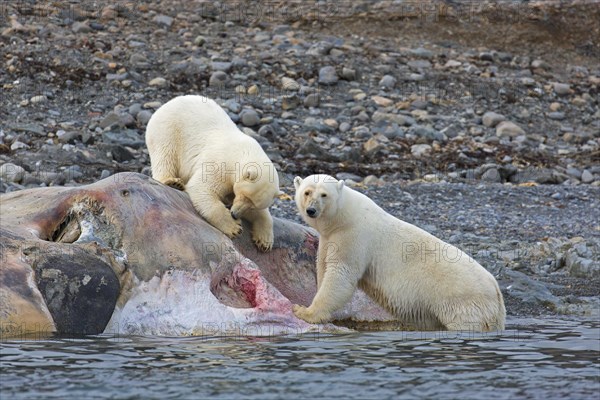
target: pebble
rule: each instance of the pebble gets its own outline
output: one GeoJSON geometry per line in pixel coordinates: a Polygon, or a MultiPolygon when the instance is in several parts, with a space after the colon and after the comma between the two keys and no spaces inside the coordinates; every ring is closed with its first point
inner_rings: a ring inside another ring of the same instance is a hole
{"type": "Polygon", "coordinates": [[[501,183],[502,181],[500,173],[498,169],[494,168],[489,168],[482,174],[481,179],[488,182],[495,183],[501,183]]]}
{"type": "Polygon", "coordinates": [[[318,107],[320,102],[320,98],[318,94],[316,93],[312,93],[305,97],[305,98],[303,102],[305,107],[318,107]]]}
{"type": "Polygon", "coordinates": [[[339,131],[343,133],[348,132],[351,128],[351,127],[350,123],[343,121],[345,122],[340,123],[339,127],[339,131]]]}
{"type": "Polygon", "coordinates": [[[563,120],[566,118],[565,113],[561,112],[551,112],[547,114],[548,118],[554,120],[563,120]]]}
{"type": "Polygon", "coordinates": [[[149,85],[152,86],[163,88],[167,86],[168,84],[167,80],[165,78],[159,77],[153,78],[155,79],[150,80],[149,85]]]}
{"type": "Polygon", "coordinates": [[[113,127],[111,126],[119,125],[121,119],[119,114],[115,112],[109,112],[103,119],[99,124],[99,127],[103,129],[113,127]]]}
{"type": "Polygon", "coordinates": [[[341,77],[346,80],[350,81],[354,81],[356,78],[356,72],[354,69],[346,67],[343,67],[342,70],[341,77]]]}
{"type": "Polygon", "coordinates": [[[594,177],[592,173],[588,170],[586,169],[582,171],[581,177],[581,181],[584,183],[590,183],[594,181],[594,177]]]}
{"type": "Polygon", "coordinates": [[[172,26],[173,22],[173,18],[169,16],[165,15],[158,15],[153,18],[154,22],[166,28],[170,28],[172,26]]]}
{"type": "Polygon", "coordinates": [[[507,119],[506,118],[505,116],[494,112],[487,112],[483,115],[482,120],[483,124],[487,127],[492,127],[492,128],[496,126],[501,122],[507,119]]]}
{"type": "Polygon", "coordinates": [[[211,74],[211,75],[209,79],[209,86],[214,87],[224,86],[228,78],[228,74],[223,71],[216,71],[211,74]]]}
{"type": "Polygon", "coordinates": [[[297,108],[300,104],[301,103],[300,98],[295,94],[291,94],[293,95],[283,96],[282,101],[282,109],[288,111],[286,110],[291,110],[297,108]]]}
{"type": "Polygon", "coordinates": [[[571,93],[570,85],[562,83],[554,83],[553,86],[554,91],[557,95],[561,96],[565,96],[571,93]]]}
{"type": "Polygon", "coordinates": [[[47,101],[49,99],[44,95],[38,95],[31,97],[29,101],[33,104],[42,103],[47,101]]]}
{"type": "Polygon", "coordinates": [[[327,85],[333,85],[337,83],[339,79],[337,75],[337,73],[335,67],[331,66],[324,66],[326,67],[322,67],[319,71],[319,75],[318,80],[320,84],[327,85]]]}
{"type": "Polygon", "coordinates": [[[216,61],[211,63],[211,67],[213,71],[220,71],[229,72],[232,68],[232,63],[230,62],[224,62],[216,61]]]}
{"type": "Polygon", "coordinates": [[[193,44],[200,47],[202,46],[206,43],[206,39],[204,36],[198,35],[194,40],[193,44]]]}
{"type": "Polygon", "coordinates": [[[229,99],[225,101],[224,106],[226,108],[232,112],[238,114],[242,111],[242,107],[240,103],[233,99],[229,99]]]}
{"type": "Polygon", "coordinates": [[[433,58],[433,52],[424,48],[420,47],[419,48],[413,49],[409,51],[411,55],[422,58],[429,59],[433,58]]]}
{"type": "Polygon", "coordinates": [[[300,89],[300,84],[293,79],[288,77],[284,77],[281,79],[282,87],[284,90],[293,91],[299,91],[300,89]]]}
{"type": "Polygon", "coordinates": [[[518,136],[525,135],[525,131],[521,127],[514,123],[509,121],[502,121],[497,125],[496,130],[496,135],[500,137],[509,137],[514,138],[518,136]]]}
{"type": "Polygon", "coordinates": [[[393,89],[395,86],[397,81],[396,78],[390,75],[384,75],[379,82],[379,86],[388,89],[393,89]]]}
{"type": "Polygon", "coordinates": [[[100,180],[108,178],[110,175],[111,177],[111,172],[109,170],[103,169],[100,176],[100,180]]]}
{"type": "Polygon", "coordinates": [[[6,163],[0,166],[0,179],[8,182],[15,183],[20,182],[23,178],[26,172],[24,168],[20,166],[16,165],[12,163],[6,163]]]}
{"type": "Polygon", "coordinates": [[[71,28],[73,32],[78,33],[88,33],[92,32],[92,28],[85,22],[78,22],[78,21],[73,23],[71,28]]]}
{"type": "Polygon", "coordinates": [[[386,107],[390,106],[394,104],[394,101],[390,99],[381,96],[375,95],[377,96],[372,96],[371,99],[379,106],[386,107]]]}
{"type": "Polygon", "coordinates": [[[152,115],[152,112],[148,110],[142,110],[136,114],[136,119],[138,123],[144,126],[148,123],[152,115]]]}
{"type": "Polygon", "coordinates": [[[412,117],[399,114],[384,113],[384,112],[377,111],[373,114],[372,119],[374,122],[385,121],[393,122],[401,126],[410,126],[415,124],[416,122],[412,117]]]}
{"type": "Polygon", "coordinates": [[[419,158],[424,156],[430,154],[432,150],[432,146],[428,144],[415,144],[411,146],[411,154],[416,157],[419,158]]]}
{"type": "Polygon", "coordinates": [[[31,147],[26,144],[20,141],[15,141],[11,144],[10,148],[13,152],[14,151],[22,149],[28,149],[31,147]]]}
{"type": "Polygon", "coordinates": [[[245,109],[241,112],[240,117],[240,119],[242,124],[247,127],[252,127],[258,125],[260,122],[260,118],[258,114],[255,110],[251,109],[245,109]]]}

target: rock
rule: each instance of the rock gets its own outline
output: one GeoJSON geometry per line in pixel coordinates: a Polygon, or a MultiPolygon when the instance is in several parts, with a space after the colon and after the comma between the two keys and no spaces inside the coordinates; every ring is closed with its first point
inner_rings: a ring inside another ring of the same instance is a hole
{"type": "Polygon", "coordinates": [[[209,86],[214,87],[219,87],[224,86],[228,78],[228,76],[225,72],[221,71],[216,71],[211,74],[211,75],[209,79],[209,86]]]}
{"type": "Polygon", "coordinates": [[[283,77],[281,80],[283,90],[294,91],[299,91],[300,89],[300,84],[293,79],[292,79],[288,77],[283,77]]]}
{"type": "Polygon", "coordinates": [[[481,52],[479,55],[479,59],[483,61],[494,61],[494,56],[492,53],[488,52],[481,52]]]}
{"type": "Polygon", "coordinates": [[[344,172],[340,172],[335,175],[336,179],[346,181],[359,182],[363,180],[364,179],[360,176],[352,173],[344,172]]]}
{"type": "Polygon", "coordinates": [[[23,178],[26,172],[24,168],[15,164],[10,163],[6,163],[0,166],[0,179],[7,182],[14,183],[19,183],[23,178]]]}
{"type": "Polygon", "coordinates": [[[11,144],[10,149],[13,151],[24,149],[28,149],[31,147],[26,144],[22,142],[17,140],[18,141],[15,141],[11,144]]]}
{"type": "Polygon", "coordinates": [[[372,137],[363,144],[363,148],[365,152],[367,155],[371,155],[375,153],[386,146],[379,141],[379,139],[375,137],[372,137]]]}
{"type": "Polygon", "coordinates": [[[428,144],[415,144],[411,146],[411,154],[416,157],[419,158],[430,154],[432,150],[432,147],[428,144]]]}
{"type": "Polygon", "coordinates": [[[103,119],[99,124],[99,127],[103,129],[108,128],[119,125],[121,120],[120,116],[118,113],[114,112],[109,112],[103,119]]]}
{"type": "Polygon", "coordinates": [[[31,97],[29,101],[33,104],[36,104],[45,102],[48,100],[47,96],[43,95],[37,95],[32,97],[31,97]]]}
{"type": "Polygon", "coordinates": [[[377,111],[373,114],[372,119],[374,122],[385,121],[393,122],[401,126],[407,126],[414,125],[416,122],[412,117],[404,115],[398,114],[385,113],[383,112],[377,111]]]}
{"type": "Polygon", "coordinates": [[[570,85],[561,83],[554,83],[553,86],[554,91],[557,95],[561,96],[565,96],[570,94],[571,92],[570,85]]]}
{"type": "Polygon", "coordinates": [[[145,146],[145,143],[142,136],[139,135],[136,130],[130,129],[113,131],[102,132],[102,138],[103,142],[109,144],[113,144],[130,147],[136,149],[145,146]]]}
{"type": "Polygon", "coordinates": [[[312,93],[305,97],[304,102],[303,102],[305,107],[318,107],[320,102],[320,98],[318,93],[312,93]]]}
{"type": "Polygon", "coordinates": [[[506,120],[505,116],[502,115],[494,112],[487,112],[483,115],[482,120],[483,124],[488,127],[494,127],[504,120],[506,120]]]}
{"type": "Polygon", "coordinates": [[[158,15],[153,18],[153,21],[159,25],[160,25],[165,28],[169,28],[172,26],[173,22],[173,18],[166,15],[158,15]]]}
{"type": "Polygon", "coordinates": [[[552,120],[563,120],[566,118],[565,113],[561,112],[551,112],[547,114],[548,118],[552,120]]]}
{"type": "Polygon", "coordinates": [[[103,169],[101,173],[100,180],[108,178],[111,174],[111,172],[109,170],[103,169]]]}
{"type": "Polygon", "coordinates": [[[225,100],[224,107],[226,108],[232,112],[238,114],[241,112],[242,108],[241,104],[235,100],[234,99],[230,99],[226,101],[225,100]]]}
{"type": "Polygon", "coordinates": [[[408,133],[409,133],[421,138],[424,138],[431,141],[436,140],[440,142],[444,142],[447,141],[447,137],[442,133],[429,126],[416,125],[412,125],[409,129],[408,133]]]}
{"type": "Polygon", "coordinates": [[[211,63],[211,67],[213,71],[220,71],[229,72],[232,68],[232,63],[230,62],[222,62],[216,61],[211,63]]]}
{"type": "Polygon", "coordinates": [[[200,47],[202,46],[206,43],[206,39],[204,36],[198,35],[194,40],[193,44],[200,47]]]}
{"type": "Polygon", "coordinates": [[[167,87],[168,83],[166,79],[161,77],[157,77],[153,79],[149,82],[150,87],[151,86],[158,87],[162,88],[167,87]]]}
{"type": "Polygon", "coordinates": [[[306,158],[310,158],[325,161],[337,161],[337,158],[332,154],[314,141],[314,140],[309,138],[300,146],[296,152],[296,156],[300,155],[306,158]]]}
{"type": "Polygon", "coordinates": [[[430,59],[434,58],[433,57],[433,52],[429,50],[420,47],[418,48],[409,50],[411,55],[421,58],[430,59]]]}
{"type": "Polygon", "coordinates": [[[482,180],[485,181],[493,183],[501,183],[502,181],[501,175],[499,170],[495,168],[490,168],[485,171],[481,177],[482,180]]]}
{"type": "Polygon", "coordinates": [[[588,170],[586,169],[582,171],[581,177],[581,181],[584,183],[591,183],[594,181],[594,177],[592,173],[588,170]]]}
{"type": "Polygon", "coordinates": [[[343,121],[345,122],[340,123],[339,127],[339,131],[343,133],[348,132],[351,128],[352,127],[350,123],[343,121]]]}
{"type": "Polygon", "coordinates": [[[412,68],[418,70],[426,69],[430,69],[431,67],[431,62],[427,60],[412,60],[407,62],[407,65],[412,68]]]}
{"type": "Polygon", "coordinates": [[[135,157],[132,152],[125,147],[117,144],[101,144],[97,146],[104,152],[109,153],[115,161],[120,162],[132,161],[135,157]]]}
{"type": "Polygon", "coordinates": [[[550,68],[549,64],[544,61],[540,59],[536,59],[531,62],[531,67],[535,69],[542,69],[546,70],[550,69],[550,68]]]}
{"type": "Polygon", "coordinates": [[[462,65],[462,63],[456,60],[449,60],[445,63],[444,68],[447,69],[456,68],[462,65]]]}
{"type": "Polygon", "coordinates": [[[341,76],[344,79],[350,81],[354,81],[356,78],[356,71],[353,69],[347,67],[343,67],[342,69],[341,76]]]}
{"type": "Polygon", "coordinates": [[[333,44],[327,41],[320,41],[320,42],[313,44],[306,52],[307,55],[316,56],[326,56],[333,47],[333,44]]]}
{"type": "Polygon", "coordinates": [[[74,33],[88,33],[92,32],[92,28],[85,22],[80,22],[78,21],[73,23],[71,28],[74,33]]]}
{"type": "Polygon", "coordinates": [[[318,82],[321,84],[326,85],[333,85],[337,83],[339,79],[337,75],[337,73],[335,67],[331,66],[325,66],[320,69],[319,72],[318,82]]]}
{"type": "Polygon", "coordinates": [[[500,137],[509,137],[514,138],[518,136],[525,135],[525,131],[515,123],[508,121],[502,121],[497,125],[496,130],[496,135],[500,137]]]}
{"type": "Polygon", "coordinates": [[[292,94],[294,95],[283,96],[282,101],[282,109],[285,110],[291,110],[297,108],[300,104],[300,99],[297,94],[292,94]]]}
{"type": "Polygon", "coordinates": [[[377,96],[372,96],[371,98],[378,106],[387,107],[388,107],[394,104],[394,101],[390,99],[380,96],[375,95],[377,96]]]}
{"type": "Polygon", "coordinates": [[[143,110],[138,113],[137,112],[136,118],[137,122],[142,125],[147,125],[152,115],[152,112],[148,110],[143,110]]]}
{"type": "Polygon", "coordinates": [[[386,75],[382,77],[382,78],[379,82],[379,86],[388,89],[392,89],[396,86],[397,79],[390,75],[386,75]]]}
{"type": "Polygon", "coordinates": [[[515,298],[522,302],[529,303],[533,305],[541,305],[548,309],[555,311],[558,307],[560,303],[560,299],[552,294],[548,288],[542,283],[534,280],[528,276],[521,272],[512,270],[504,267],[498,279],[500,286],[505,295],[515,298]]]}
{"type": "Polygon", "coordinates": [[[251,109],[245,109],[241,112],[240,117],[240,119],[243,125],[247,127],[257,126],[260,122],[260,118],[258,114],[255,110],[251,109]]]}

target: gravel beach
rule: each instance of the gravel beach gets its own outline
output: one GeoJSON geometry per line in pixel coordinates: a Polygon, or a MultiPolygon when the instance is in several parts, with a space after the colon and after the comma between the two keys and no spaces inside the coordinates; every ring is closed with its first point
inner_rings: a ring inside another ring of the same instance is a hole
{"type": "MultiPolygon", "coordinates": [[[[510,315],[537,315],[547,313],[600,315],[600,29],[600,3],[592,1],[542,1],[474,2],[467,1],[215,2],[165,0],[134,2],[3,2],[0,6],[0,193],[41,186],[87,184],[126,170],[150,174],[150,163],[144,140],[145,127],[153,112],[168,100],[181,94],[201,94],[217,100],[244,132],[256,138],[281,171],[283,190],[293,196],[293,176],[328,172],[371,197],[390,213],[464,249],[499,278],[510,315]]],[[[277,200],[272,214],[300,221],[292,201],[277,200]]]]}

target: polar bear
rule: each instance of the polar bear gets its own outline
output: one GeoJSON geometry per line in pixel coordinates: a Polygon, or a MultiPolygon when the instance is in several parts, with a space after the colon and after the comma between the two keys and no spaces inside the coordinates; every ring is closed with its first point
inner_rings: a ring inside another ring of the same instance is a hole
{"type": "Polygon", "coordinates": [[[334,311],[341,308],[351,299],[356,287],[360,287],[371,297],[403,322],[419,330],[457,330],[480,331],[503,330],[505,321],[505,308],[502,294],[494,277],[477,262],[457,248],[440,240],[422,229],[393,217],[364,195],[345,186],[344,182],[327,175],[313,175],[303,179],[296,176],[294,183],[296,189],[295,202],[305,222],[320,233],[317,258],[317,293],[309,307],[294,305],[293,310],[296,316],[310,323],[320,323],[330,320],[334,311]]]}
{"type": "Polygon", "coordinates": [[[278,174],[273,164],[256,140],[240,131],[224,110],[214,101],[203,96],[187,95],[177,97],[162,105],[152,116],[148,123],[146,131],[146,142],[149,153],[153,178],[167,185],[182,189],[188,193],[195,208],[209,223],[231,238],[242,232],[241,218],[248,220],[252,225],[252,239],[261,251],[271,250],[274,239],[272,218],[268,210],[274,199],[280,194],[278,174]]]}

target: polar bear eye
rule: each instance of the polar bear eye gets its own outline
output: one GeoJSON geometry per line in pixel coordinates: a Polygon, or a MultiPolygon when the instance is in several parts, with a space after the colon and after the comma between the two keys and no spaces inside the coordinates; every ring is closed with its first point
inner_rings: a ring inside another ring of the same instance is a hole
{"type": "Polygon", "coordinates": [[[321,196],[322,198],[327,197],[327,194],[326,193],[322,193],[321,196]]]}
{"type": "Polygon", "coordinates": [[[304,195],[306,196],[310,196],[311,192],[309,191],[305,191],[304,195]]]}

